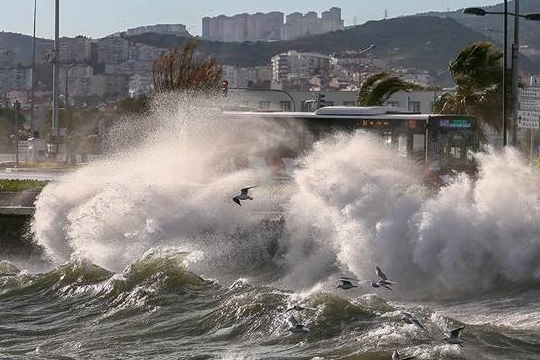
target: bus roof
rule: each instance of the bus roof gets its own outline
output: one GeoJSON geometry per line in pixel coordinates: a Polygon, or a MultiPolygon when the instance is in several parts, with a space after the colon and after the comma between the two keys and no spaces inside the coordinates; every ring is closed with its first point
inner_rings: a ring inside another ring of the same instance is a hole
{"type": "Polygon", "coordinates": [[[263,118],[302,118],[306,119],[311,118],[333,118],[348,119],[368,118],[387,119],[409,119],[426,120],[431,117],[459,116],[465,118],[472,118],[468,115],[444,114],[425,114],[414,112],[409,112],[402,108],[395,107],[375,106],[367,107],[345,106],[328,106],[320,108],[313,112],[287,112],[267,110],[268,111],[223,111],[223,115],[240,116],[247,116],[263,118]]]}

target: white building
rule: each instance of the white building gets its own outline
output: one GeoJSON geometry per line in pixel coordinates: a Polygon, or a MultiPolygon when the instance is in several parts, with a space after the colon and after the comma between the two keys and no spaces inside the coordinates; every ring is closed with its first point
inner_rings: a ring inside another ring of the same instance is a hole
{"type": "Polygon", "coordinates": [[[322,18],[319,19],[316,12],[309,12],[304,15],[298,12],[287,15],[285,23],[282,28],[281,35],[281,40],[289,40],[301,37],[320,34],[333,31],[344,29],[344,23],[341,17],[341,9],[333,6],[330,10],[322,13],[322,18]]]}
{"type": "Polygon", "coordinates": [[[143,95],[148,95],[154,91],[153,80],[150,76],[143,76],[136,74],[131,76],[129,80],[128,90],[130,98],[138,98],[143,95]]]}
{"type": "Polygon", "coordinates": [[[240,68],[228,65],[224,65],[223,68],[223,78],[229,82],[229,88],[248,88],[262,82],[267,81],[271,81],[271,71],[266,67],[260,67],[240,68]]]}
{"type": "Polygon", "coordinates": [[[276,55],[271,58],[272,70],[272,82],[276,83],[280,83],[286,80],[294,78],[300,78],[307,79],[318,73],[327,73],[330,66],[330,57],[326,55],[315,53],[303,53],[291,50],[286,53],[276,55]]]}
{"type": "Polygon", "coordinates": [[[284,13],[279,12],[272,12],[265,14],[261,13],[251,14],[244,13],[231,16],[220,15],[216,17],[204,17],[202,20],[202,37],[205,39],[218,41],[231,42],[258,41],[279,40],[282,26],[284,13]]]}

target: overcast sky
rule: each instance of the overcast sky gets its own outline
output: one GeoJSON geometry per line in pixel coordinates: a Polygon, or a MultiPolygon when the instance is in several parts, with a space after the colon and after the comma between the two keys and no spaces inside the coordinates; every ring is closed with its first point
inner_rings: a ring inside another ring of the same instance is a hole
{"type": "MultiPolygon", "coordinates": [[[[205,0],[201,1],[185,0],[60,0],[60,36],[72,37],[82,35],[94,38],[100,38],[116,32],[139,26],[172,23],[184,24],[192,35],[201,35],[202,18],[206,16],[213,17],[223,14],[229,16],[241,13],[249,13],[279,11],[286,15],[295,12],[304,13],[315,10],[320,18],[322,12],[333,6],[342,8],[342,18],[346,25],[362,24],[370,20],[382,20],[386,11],[389,18],[431,11],[453,11],[466,7],[494,5],[502,2],[502,0],[336,0],[332,1],[292,0],[205,0]]],[[[31,35],[33,30],[34,1],[37,5],[36,36],[50,39],[54,38],[54,16],[55,0],[0,0],[1,7],[0,16],[0,30],[31,35]]]]}

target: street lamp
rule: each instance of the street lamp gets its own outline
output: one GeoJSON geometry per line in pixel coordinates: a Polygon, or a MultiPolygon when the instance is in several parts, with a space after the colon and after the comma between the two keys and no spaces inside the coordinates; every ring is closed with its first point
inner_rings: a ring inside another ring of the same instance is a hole
{"type": "Polygon", "coordinates": [[[73,63],[71,63],[67,66],[65,74],[65,94],[64,99],[65,103],[64,108],[65,112],[64,113],[64,127],[67,127],[68,113],[68,81],[69,73],[70,69],[74,67],[77,64],[73,63]]]}
{"type": "Polygon", "coordinates": [[[462,13],[466,14],[480,16],[484,16],[488,14],[495,14],[504,15],[503,38],[504,38],[503,53],[503,79],[502,83],[503,93],[502,109],[503,115],[503,146],[507,146],[507,95],[506,91],[507,77],[507,16],[511,15],[515,17],[514,26],[514,41],[512,45],[512,110],[514,122],[512,129],[512,145],[516,146],[516,138],[517,102],[518,86],[517,82],[518,74],[519,28],[519,17],[523,18],[527,20],[536,21],[540,21],[540,14],[519,14],[519,0],[514,0],[515,10],[513,13],[508,11],[508,1],[504,0],[504,12],[492,11],[486,11],[485,9],[476,7],[465,8],[462,13]]]}

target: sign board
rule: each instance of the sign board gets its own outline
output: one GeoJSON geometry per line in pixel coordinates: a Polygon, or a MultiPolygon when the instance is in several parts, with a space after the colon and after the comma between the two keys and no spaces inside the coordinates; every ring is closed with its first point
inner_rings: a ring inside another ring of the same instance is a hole
{"type": "Polygon", "coordinates": [[[540,98],[540,87],[527,87],[525,88],[519,88],[518,91],[518,95],[521,100],[522,96],[524,98],[540,98]]]}
{"type": "Polygon", "coordinates": [[[540,111],[526,110],[518,110],[517,125],[518,127],[522,128],[539,129],[540,127],[540,111]]]}
{"type": "Polygon", "coordinates": [[[518,114],[516,122],[517,127],[520,128],[539,129],[540,123],[540,87],[528,87],[524,88],[518,88],[518,99],[519,105],[518,110],[518,114]]]}
{"type": "Polygon", "coordinates": [[[29,146],[28,141],[19,141],[18,146],[18,150],[19,156],[26,157],[28,156],[28,152],[29,146]]]}
{"type": "Polygon", "coordinates": [[[519,109],[522,110],[527,110],[540,111],[540,98],[530,98],[520,97],[519,100],[519,109]]]}

